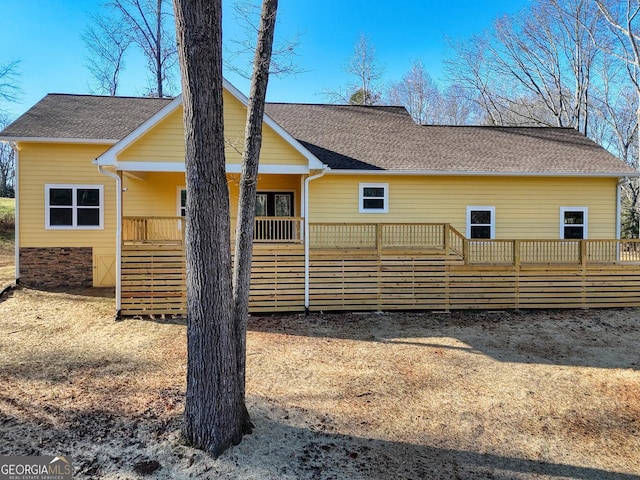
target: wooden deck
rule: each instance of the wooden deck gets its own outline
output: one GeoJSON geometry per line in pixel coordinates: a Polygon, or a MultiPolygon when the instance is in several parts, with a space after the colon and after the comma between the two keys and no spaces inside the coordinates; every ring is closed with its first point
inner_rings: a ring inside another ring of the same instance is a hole
{"type": "MultiPolygon", "coordinates": [[[[414,226],[324,224],[310,226],[309,309],[313,311],[364,310],[410,310],[570,308],[623,307],[640,306],[640,245],[637,241],[593,240],[515,240],[473,241],[465,239],[448,225],[418,225],[414,226]]],[[[122,257],[122,315],[185,315],[185,278],[183,241],[179,240],[124,241],[122,257]]],[[[304,311],[304,248],[302,242],[254,244],[250,305],[251,312],[273,312],[304,311]]]]}

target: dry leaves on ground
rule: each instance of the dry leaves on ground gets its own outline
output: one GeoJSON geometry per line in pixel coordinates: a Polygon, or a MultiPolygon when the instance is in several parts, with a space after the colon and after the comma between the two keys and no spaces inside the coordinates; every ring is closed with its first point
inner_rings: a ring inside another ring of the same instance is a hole
{"type": "Polygon", "coordinates": [[[0,438],[0,454],[70,454],[79,478],[172,478],[307,479],[498,478],[533,479],[549,478],[640,479],[640,334],[638,309],[580,311],[423,313],[302,315],[251,317],[248,338],[248,404],[257,430],[217,460],[181,444],[179,433],[185,383],[185,326],[181,321],[113,320],[113,291],[83,290],[67,293],[19,289],[0,304],[0,438]]]}

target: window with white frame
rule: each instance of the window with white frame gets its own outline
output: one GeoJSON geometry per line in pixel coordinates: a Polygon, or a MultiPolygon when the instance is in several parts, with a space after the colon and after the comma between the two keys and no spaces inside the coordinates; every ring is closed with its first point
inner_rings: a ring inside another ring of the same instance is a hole
{"type": "Polygon", "coordinates": [[[588,234],[588,207],[560,207],[560,239],[586,239],[588,234]]]}
{"type": "Polygon", "coordinates": [[[177,206],[177,214],[182,217],[186,217],[186,207],[187,191],[185,187],[178,187],[177,206]]]}
{"type": "Polygon", "coordinates": [[[495,239],[495,207],[487,206],[467,206],[466,233],[466,237],[472,239],[495,239]]]}
{"type": "Polygon", "coordinates": [[[102,185],[64,185],[46,184],[45,189],[45,228],[50,229],[102,229],[104,214],[104,197],[102,185]]]}
{"type": "Polygon", "coordinates": [[[388,213],[388,184],[376,183],[378,184],[368,183],[361,183],[359,186],[359,213],[388,213]]]}

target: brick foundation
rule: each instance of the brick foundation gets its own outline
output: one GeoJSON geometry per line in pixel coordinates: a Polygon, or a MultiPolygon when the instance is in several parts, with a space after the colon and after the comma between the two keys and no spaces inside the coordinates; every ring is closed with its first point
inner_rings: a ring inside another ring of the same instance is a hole
{"type": "Polygon", "coordinates": [[[53,247],[49,248],[20,248],[20,283],[28,286],[52,288],[65,287],[88,287],[93,285],[93,256],[91,247],[53,247]]]}

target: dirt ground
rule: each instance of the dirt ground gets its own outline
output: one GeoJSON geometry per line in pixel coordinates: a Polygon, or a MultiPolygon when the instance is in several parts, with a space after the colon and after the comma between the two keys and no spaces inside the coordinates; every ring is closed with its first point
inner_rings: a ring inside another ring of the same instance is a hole
{"type": "Polygon", "coordinates": [[[248,406],[257,429],[217,460],[182,444],[179,433],[185,386],[185,325],[179,321],[113,320],[113,291],[89,289],[66,293],[18,289],[0,304],[0,454],[70,455],[78,478],[132,479],[136,478],[309,479],[640,479],[640,309],[617,310],[455,313],[333,314],[251,317],[248,336],[248,406]]]}

